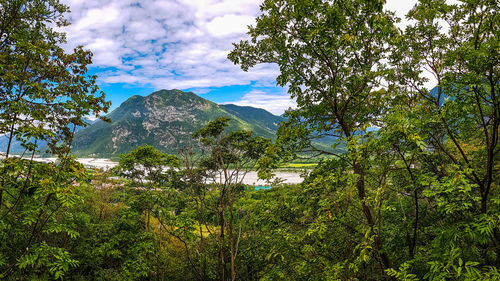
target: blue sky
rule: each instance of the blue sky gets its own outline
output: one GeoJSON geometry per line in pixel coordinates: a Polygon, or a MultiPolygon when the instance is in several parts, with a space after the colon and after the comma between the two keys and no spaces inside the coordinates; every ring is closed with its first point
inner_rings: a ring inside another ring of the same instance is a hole
{"type": "MultiPolygon", "coordinates": [[[[246,38],[247,26],[255,23],[255,17],[259,15],[259,0],[66,0],[62,0],[73,11],[67,16],[72,25],[66,28],[68,42],[65,47],[68,51],[80,44],[94,53],[93,62],[89,72],[98,75],[98,84],[112,102],[112,110],[132,95],[147,95],[156,90],[165,89],[178,89],[191,91],[209,100],[219,103],[230,103],[263,108],[275,114],[282,114],[284,110],[295,105],[284,89],[276,86],[275,79],[279,72],[277,65],[263,64],[244,72],[226,58],[232,47],[232,43],[246,38]]],[[[396,11],[402,17],[413,5],[416,0],[389,0],[387,4],[388,9],[396,11]]]]}

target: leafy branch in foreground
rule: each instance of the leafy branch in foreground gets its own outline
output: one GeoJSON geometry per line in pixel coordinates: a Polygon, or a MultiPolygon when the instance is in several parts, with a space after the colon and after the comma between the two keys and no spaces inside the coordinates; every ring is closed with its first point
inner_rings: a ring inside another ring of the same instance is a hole
{"type": "Polygon", "coordinates": [[[8,136],[6,154],[0,164],[0,215],[2,232],[0,246],[2,254],[0,272],[2,278],[17,279],[41,276],[59,279],[78,263],[57,239],[67,235],[72,239],[79,237],[71,221],[71,213],[67,211],[79,201],[79,187],[86,185],[86,170],[69,156],[73,135],[77,127],[86,125],[85,118],[90,114],[97,116],[108,109],[110,104],[96,84],[96,77],[87,74],[87,67],[91,62],[92,53],[79,46],[70,53],[66,53],[61,46],[65,41],[65,35],[54,28],[69,25],[63,16],[69,8],[56,0],[44,1],[37,0],[31,1],[0,1],[0,133],[8,136]],[[34,155],[43,147],[47,147],[48,152],[59,157],[56,163],[46,164],[33,161],[34,155]],[[31,159],[27,160],[11,157],[11,149],[15,140],[19,141],[31,159]]]}

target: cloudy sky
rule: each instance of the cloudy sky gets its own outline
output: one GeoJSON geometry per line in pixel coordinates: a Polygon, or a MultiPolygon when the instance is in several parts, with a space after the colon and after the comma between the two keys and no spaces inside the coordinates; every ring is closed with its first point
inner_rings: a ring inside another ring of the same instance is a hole
{"type": "MultiPolygon", "coordinates": [[[[78,45],[82,45],[94,52],[93,65],[89,71],[99,76],[98,83],[113,103],[112,108],[116,108],[119,104],[132,95],[146,95],[158,89],[175,89],[188,90],[217,103],[231,103],[263,108],[275,114],[281,114],[289,107],[294,107],[294,102],[287,97],[286,90],[275,86],[275,79],[279,69],[274,65],[260,65],[245,73],[225,58],[232,48],[232,42],[238,42],[246,37],[247,26],[254,24],[254,19],[259,13],[260,0],[69,0],[63,0],[73,11],[67,16],[72,25],[67,28],[68,49],[78,45]]],[[[414,5],[415,0],[389,0],[386,7],[402,16],[414,5]]]]}

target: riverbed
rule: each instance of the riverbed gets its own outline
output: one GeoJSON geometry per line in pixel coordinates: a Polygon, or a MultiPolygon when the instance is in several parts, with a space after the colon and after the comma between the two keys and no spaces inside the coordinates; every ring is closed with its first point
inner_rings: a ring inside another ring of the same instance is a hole
{"type": "MultiPolygon", "coordinates": [[[[85,166],[91,168],[97,168],[106,170],[114,167],[118,165],[118,162],[113,161],[109,159],[103,158],[77,158],[76,160],[85,166]]],[[[301,172],[287,171],[276,171],[275,173],[277,178],[281,179],[283,183],[290,184],[297,184],[303,182],[303,177],[301,176],[301,172]]],[[[257,186],[266,186],[270,184],[265,181],[261,180],[258,177],[257,172],[253,171],[248,171],[242,182],[243,184],[257,186]]],[[[54,162],[58,158],[35,158],[34,160],[42,162],[54,162]]]]}

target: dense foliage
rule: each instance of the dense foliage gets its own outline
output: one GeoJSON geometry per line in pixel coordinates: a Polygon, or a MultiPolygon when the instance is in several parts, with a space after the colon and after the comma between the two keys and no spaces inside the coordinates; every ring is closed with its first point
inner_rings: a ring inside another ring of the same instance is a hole
{"type": "Polygon", "coordinates": [[[7,280],[437,280],[500,280],[500,196],[499,192],[500,58],[498,0],[465,0],[453,5],[441,0],[420,0],[407,16],[411,21],[404,31],[397,28],[395,16],[383,9],[384,1],[264,0],[256,25],[249,30],[250,39],[236,44],[228,57],[245,70],[260,63],[276,63],[282,70],[277,83],[287,88],[299,107],[289,111],[273,143],[248,131],[229,129],[230,122],[225,116],[206,123],[176,155],[166,154],[149,145],[140,146],[120,156],[119,166],[108,171],[85,168],[70,155],[75,127],[85,125],[85,115],[105,113],[109,105],[86,70],[91,61],[91,52],[78,48],[68,55],[60,47],[65,37],[52,28],[67,24],[62,14],[69,9],[57,1],[0,0],[0,133],[9,135],[9,145],[0,163],[0,278],[7,280]],[[299,185],[282,185],[277,179],[267,191],[243,185],[242,178],[253,168],[271,182],[274,169],[300,155],[327,154],[299,185]],[[14,138],[27,149],[22,157],[13,157],[8,150],[14,138]],[[53,164],[34,161],[40,149],[58,156],[53,164]],[[318,148],[317,139],[331,140],[331,147],[346,147],[341,150],[318,148]],[[438,85],[432,89],[425,88],[427,71],[435,77],[438,85]]]}
{"type": "MultiPolygon", "coordinates": [[[[320,261],[324,261],[324,270],[317,278],[401,279],[460,280],[498,279],[500,247],[498,194],[500,99],[500,65],[498,1],[464,1],[451,5],[443,1],[421,1],[406,15],[410,21],[404,32],[396,28],[394,16],[381,8],[385,1],[288,1],[268,0],[261,5],[262,14],[249,32],[252,40],[239,42],[228,57],[245,70],[259,63],[277,63],[282,71],[277,80],[278,84],[289,87],[289,92],[297,101],[298,109],[288,112],[288,119],[280,128],[277,141],[260,161],[261,174],[267,177],[279,161],[311,146],[310,139],[322,135],[335,135],[337,144],[346,143],[348,151],[320,165],[303,185],[304,191],[315,190],[315,194],[303,199],[310,203],[319,202],[309,210],[314,213],[306,234],[323,239],[322,243],[302,244],[320,261]],[[431,90],[424,88],[427,72],[437,80],[437,86],[431,90]],[[324,245],[334,256],[325,261],[324,245]],[[338,234],[340,240],[328,241],[338,234]]],[[[306,261],[305,269],[315,267],[306,261]]]]}

